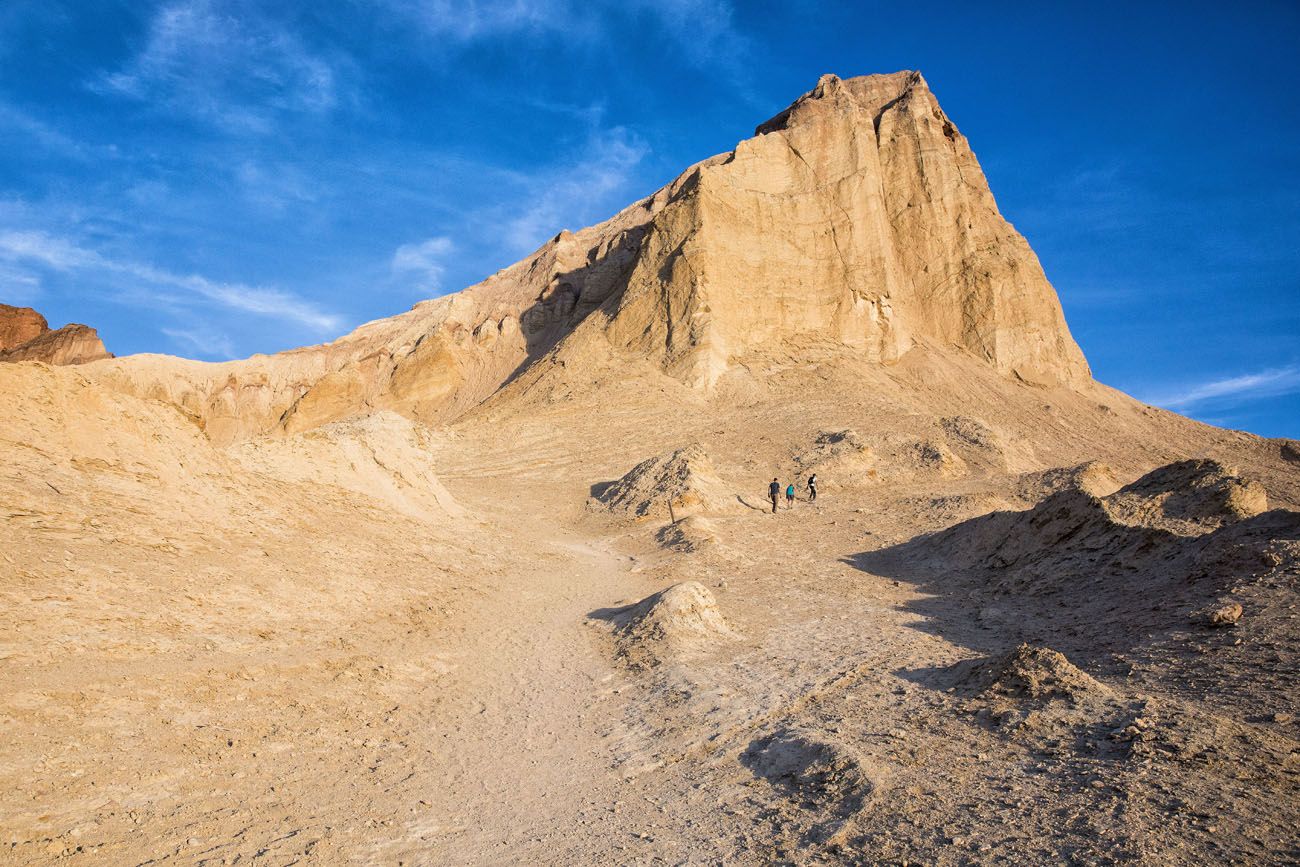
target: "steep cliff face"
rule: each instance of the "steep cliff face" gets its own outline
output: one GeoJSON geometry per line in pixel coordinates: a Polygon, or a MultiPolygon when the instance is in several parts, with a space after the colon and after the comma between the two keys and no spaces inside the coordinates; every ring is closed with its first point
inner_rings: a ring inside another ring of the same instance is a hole
{"type": "Polygon", "coordinates": [[[879,361],[890,361],[916,343],[961,347],[1009,374],[1041,383],[1076,383],[1089,379],[1088,366],[1068,332],[1057,297],[1027,243],[1000,215],[974,155],[917,72],[843,80],[830,75],[722,160],[698,167],[684,186],[685,193],[654,218],[641,259],[607,331],[613,344],[660,357],[668,370],[692,382],[710,383],[753,348],[808,339],[835,341],[879,361]]]}
{"type": "Polygon", "coordinates": [[[30,308],[21,308],[0,304],[0,362],[37,361],[57,365],[80,364],[113,357],[106,350],[95,329],[79,324],[70,324],[56,330],[50,330],[44,317],[30,308]]]}
{"type": "Polygon", "coordinates": [[[0,352],[5,352],[15,348],[35,338],[49,330],[46,318],[32,308],[18,307],[0,303],[0,352]]]}
{"type": "Polygon", "coordinates": [[[1076,385],[1090,381],[1088,366],[1066,327],[1058,300],[1025,240],[1001,217],[974,155],[917,72],[844,79],[824,75],[817,86],[731,151],[694,165],[668,186],[601,224],[574,233],[562,232],[527,259],[458,294],[422,304],[405,314],[369,324],[331,344],[216,366],[137,357],[102,368],[98,375],[127,389],[170,400],[187,410],[220,442],[273,431],[299,431],[372,409],[389,409],[428,423],[458,418],[514,379],[544,380],[556,366],[627,361],[650,364],[689,386],[704,389],[755,352],[828,347],[887,364],[915,345],[973,354],[1005,374],[1034,383],[1076,385]]]}

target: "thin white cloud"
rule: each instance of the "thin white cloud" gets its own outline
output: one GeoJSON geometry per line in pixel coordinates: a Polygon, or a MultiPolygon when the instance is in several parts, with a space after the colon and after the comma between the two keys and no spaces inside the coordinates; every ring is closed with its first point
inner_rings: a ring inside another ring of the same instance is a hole
{"type": "Polygon", "coordinates": [[[98,255],[66,240],[35,231],[7,231],[0,234],[0,257],[10,261],[35,261],[61,271],[94,266],[102,261],[98,255]]]}
{"type": "Polygon", "coordinates": [[[272,288],[214,281],[198,275],[183,275],[138,262],[110,258],[65,239],[34,231],[0,231],[0,262],[37,264],[63,272],[78,272],[84,274],[89,282],[106,277],[138,282],[171,290],[183,290],[193,297],[209,300],[229,309],[291,322],[322,334],[334,333],[344,324],[341,316],[323,311],[316,305],[291,293],[272,288]]]}
{"type": "Polygon", "coordinates": [[[250,159],[241,163],[235,172],[235,178],[246,200],[263,211],[274,214],[282,214],[292,206],[316,203],[320,197],[320,189],[299,166],[286,162],[278,162],[267,166],[250,159]]]}
{"type": "Polygon", "coordinates": [[[634,28],[647,20],[684,57],[695,66],[724,68],[732,78],[740,78],[740,61],[749,44],[734,26],[732,3],[727,0],[386,0],[386,6],[441,42],[465,43],[511,36],[562,36],[567,43],[615,42],[609,29],[616,20],[634,28]]]}
{"type": "Polygon", "coordinates": [[[529,184],[525,196],[527,203],[518,214],[506,220],[502,235],[507,248],[516,253],[530,252],[560,230],[581,228],[601,217],[607,200],[614,194],[625,190],[637,167],[649,151],[644,142],[624,128],[616,127],[592,137],[583,153],[570,165],[541,174],[529,184]]]}
{"type": "Polygon", "coordinates": [[[339,102],[339,81],[333,65],[304,46],[296,36],[245,10],[238,15],[223,11],[212,0],[190,0],[163,6],[152,19],[143,49],[122,68],[91,83],[95,89],[149,103],[169,111],[182,112],[235,132],[269,132],[277,115],[283,113],[325,113],[339,102]]]}
{"type": "Polygon", "coordinates": [[[86,161],[94,157],[117,156],[115,147],[93,147],[78,141],[45,122],[8,103],[0,103],[0,129],[8,128],[18,134],[19,141],[26,141],[38,146],[40,151],[73,160],[86,161]]]}
{"type": "Polygon", "coordinates": [[[442,288],[441,284],[446,268],[444,259],[454,251],[454,245],[450,238],[443,236],[436,236],[419,243],[408,244],[398,247],[392,258],[391,269],[395,275],[408,278],[415,278],[418,282],[418,288],[423,291],[437,291],[442,288]]]}
{"type": "Polygon", "coordinates": [[[32,306],[42,296],[42,288],[39,277],[9,263],[0,262],[0,302],[17,306],[32,306]]]}
{"type": "Polygon", "coordinates": [[[723,0],[639,0],[634,6],[657,17],[662,27],[674,40],[681,51],[698,66],[717,65],[739,75],[747,42],[734,26],[732,4],[723,0]]]}
{"type": "Polygon", "coordinates": [[[1267,369],[1253,373],[1208,381],[1190,386],[1180,391],[1162,395],[1145,402],[1176,411],[1186,411],[1210,405],[1233,405],[1300,392],[1300,365],[1289,365],[1283,367],[1267,369]]]}
{"type": "Polygon", "coordinates": [[[200,327],[186,329],[178,328],[163,328],[161,332],[178,344],[189,348],[210,359],[225,360],[234,358],[236,354],[232,343],[228,336],[200,327]]]}
{"type": "Polygon", "coordinates": [[[565,29],[574,24],[573,7],[565,0],[396,0],[392,5],[418,21],[430,34],[465,41],[524,31],[551,31],[565,29]]]}

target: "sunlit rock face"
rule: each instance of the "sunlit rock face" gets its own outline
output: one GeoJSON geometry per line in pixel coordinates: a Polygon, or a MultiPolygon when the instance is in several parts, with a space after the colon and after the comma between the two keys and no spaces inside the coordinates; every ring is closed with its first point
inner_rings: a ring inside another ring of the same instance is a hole
{"type": "Polygon", "coordinates": [[[670,184],[602,223],[576,232],[562,231],[530,257],[459,293],[419,304],[406,314],[372,322],[329,344],[216,365],[141,357],[98,367],[97,376],[124,389],[179,405],[221,443],[268,433],[303,431],[371,409],[389,409],[426,424],[454,420],[516,380],[521,388],[611,375],[605,364],[648,366],[692,388],[707,390],[754,353],[840,352],[887,365],[915,346],[976,357],[1008,376],[1037,384],[1080,385],[1090,380],[1089,368],[1066,326],[1058,299],[1026,241],[1002,218],[967,142],[943,112],[919,73],[904,72],[842,80],[830,75],[732,151],[693,165],[670,184]]]}

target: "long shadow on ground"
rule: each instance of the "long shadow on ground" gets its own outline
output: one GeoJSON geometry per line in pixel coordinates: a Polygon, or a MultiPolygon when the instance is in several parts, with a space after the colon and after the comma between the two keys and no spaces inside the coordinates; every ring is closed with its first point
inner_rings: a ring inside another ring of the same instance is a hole
{"type": "MultiPolygon", "coordinates": [[[[1199,623],[1195,614],[1245,584],[1257,585],[1276,616],[1294,596],[1294,574],[1288,586],[1270,550],[1300,542],[1300,514],[1276,509],[1198,536],[1179,536],[1165,530],[1116,522],[1095,498],[1077,490],[1054,495],[1026,512],[994,512],[887,548],[851,555],[842,561],[865,572],[913,584],[923,595],[905,607],[923,618],[912,627],[981,653],[1000,653],[1021,642],[1051,646],[1094,674],[1124,678],[1136,661],[1157,657],[1179,670],[1189,690],[1230,684],[1234,671],[1248,665],[1266,667],[1269,656],[1283,650],[1276,642],[1294,643],[1280,622],[1274,630],[1260,617],[1260,647],[1235,651],[1231,658],[1216,654],[1234,646],[1233,629],[1210,630],[1199,623]]],[[[947,688],[958,672],[936,669],[905,673],[911,679],[937,689],[947,688]]]]}

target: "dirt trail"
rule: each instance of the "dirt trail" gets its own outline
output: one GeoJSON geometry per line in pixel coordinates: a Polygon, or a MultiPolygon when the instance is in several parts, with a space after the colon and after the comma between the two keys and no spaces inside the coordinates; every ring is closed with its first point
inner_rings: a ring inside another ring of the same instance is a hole
{"type": "MultiPolygon", "coordinates": [[[[726,490],[759,503],[771,475],[787,478],[822,431],[887,426],[869,412],[778,403],[740,419],[691,415],[680,430],[666,428],[656,407],[622,413],[587,442],[583,415],[561,405],[553,419],[479,422],[407,438],[404,426],[340,427],[308,445],[330,458],[326,476],[281,475],[282,443],[258,441],[251,463],[197,441],[184,446],[207,463],[180,472],[158,463],[160,418],[144,418],[140,444],[70,462],[52,445],[12,447],[2,483],[0,647],[0,863],[430,864],[1109,863],[1207,863],[1215,853],[1261,864],[1296,850],[1289,815],[1297,746],[1284,697],[1293,693],[1293,524],[1241,525],[1224,556],[1266,531],[1277,537],[1230,590],[1248,611],[1240,630],[1189,630],[1182,596],[1117,605],[1083,554],[1084,583],[1059,588],[1039,575],[1012,594],[928,534],[969,521],[966,534],[991,522],[1024,480],[1002,469],[951,477],[910,467],[886,483],[828,484],[815,506],[801,499],[792,510],[716,510],[676,525],[602,512],[590,493],[647,458],[702,441],[726,490]],[[1015,696],[972,693],[967,674],[1023,641],[1038,640],[1105,687],[1104,696],[1036,705],[1015,696]],[[613,625],[617,608],[683,581],[705,588],[733,637],[633,649],[613,625]],[[1092,595],[1108,604],[1103,631],[1071,620],[1092,595]],[[445,485],[455,513],[409,495],[431,479],[445,485]]],[[[993,461],[971,445],[967,466],[993,461]]]]}
{"type": "Polygon", "coordinates": [[[521,491],[516,473],[508,486],[475,475],[471,485],[450,476],[451,487],[471,509],[490,501],[496,509],[494,534],[511,550],[523,569],[499,574],[471,612],[455,624],[449,672],[431,696],[430,724],[439,732],[430,764],[420,772],[434,787],[427,799],[432,823],[413,822],[409,838],[433,845],[431,851],[417,845],[406,851],[418,862],[435,853],[441,863],[526,863],[552,859],[557,847],[570,852],[598,844],[584,833],[595,805],[607,802],[611,752],[628,734],[618,722],[624,714],[617,671],[586,620],[590,611],[636,590],[643,580],[629,573],[631,562],[598,539],[555,526],[553,508],[565,508],[544,494],[553,479],[521,491]]]}

